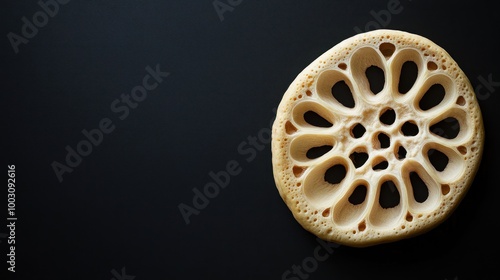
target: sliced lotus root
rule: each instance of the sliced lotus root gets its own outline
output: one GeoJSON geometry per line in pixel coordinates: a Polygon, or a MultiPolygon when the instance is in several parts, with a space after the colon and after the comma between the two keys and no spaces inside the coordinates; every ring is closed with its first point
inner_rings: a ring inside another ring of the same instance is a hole
{"type": "Polygon", "coordinates": [[[445,50],[426,38],[405,32],[392,30],[377,30],[356,35],[341,42],[315,60],[297,76],[284,95],[279,106],[272,133],[272,159],[274,176],[278,191],[298,222],[307,230],[325,240],[356,247],[363,247],[408,238],[429,230],[445,220],[457,206],[468,190],[478,169],[483,148],[484,133],[481,112],[468,78],[445,50]]]}

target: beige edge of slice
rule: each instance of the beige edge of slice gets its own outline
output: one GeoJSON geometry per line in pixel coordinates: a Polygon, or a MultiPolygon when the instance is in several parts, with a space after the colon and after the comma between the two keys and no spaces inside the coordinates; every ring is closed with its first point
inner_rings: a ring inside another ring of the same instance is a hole
{"type": "Polygon", "coordinates": [[[275,182],[280,195],[302,227],[324,240],[355,247],[364,247],[398,240],[424,233],[444,221],[461,201],[472,182],[479,166],[483,148],[484,132],[481,113],[472,87],[467,77],[446,51],[431,41],[421,36],[398,30],[377,30],[356,35],[343,41],[320,56],[299,74],[287,90],[280,103],[272,131],[272,160],[275,182]],[[399,93],[398,87],[401,68],[406,61],[412,61],[418,66],[418,75],[411,89],[405,94],[399,93]],[[420,109],[420,100],[434,83],[441,85],[445,92],[443,100],[436,106],[427,110],[420,109]],[[373,94],[364,71],[373,64],[384,71],[385,85],[379,93],[373,94]],[[355,106],[350,108],[343,105],[332,96],[331,87],[341,80],[349,86],[355,106]],[[452,139],[448,139],[442,130],[431,131],[429,127],[449,117],[459,122],[452,129],[458,130],[458,135],[452,139]],[[389,192],[398,192],[399,204],[381,207],[380,192],[388,192],[386,181],[394,182],[389,192]],[[410,174],[418,176],[427,188],[427,195],[424,201],[418,201],[414,195],[410,174]],[[437,150],[447,156],[448,162],[445,168],[434,166],[428,156],[437,150]],[[332,124],[332,127],[319,127],[303,115],[311,110],[332,124]],[[309,158],[307,153],[312,147],[331,146],[331,150],[317,158],[309,158]],[[389,125],[382,123],[379,116],[389,109],[395,110],[395,122],[389,125]],[[401,128],[407,121],[418,127],[418,135],[404,135],[401,128]],[[351,159],[354,152],[367,154],[368,158],[362,166],[355,166],[351,159]],[[325,175],[332,166],[341,177],[330,183],[325,181],[325,175]],[[380,132],[389,136],[390,146],[383,149],[377,137],[380,132]],[[352,129],[357,124],[361,124],[366,130],[360,138],[355,138],[352,129]],[[361,194],[361,200],[353,202],[349,199],[357,187],[357,195],[361,194]],[[375,170],[376,164],[385,160],[388,166],[375,170]],[[407,151],[405,156],[397,155],[400,145],[407,151]],[[363,200],[363,189],[366,193],[363,200]]]}

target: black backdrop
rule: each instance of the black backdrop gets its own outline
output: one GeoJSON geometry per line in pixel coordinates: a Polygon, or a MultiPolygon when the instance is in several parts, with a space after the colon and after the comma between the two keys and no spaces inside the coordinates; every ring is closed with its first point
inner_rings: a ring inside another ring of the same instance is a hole
{"type": "Polygon", "coordinates": [[[7,181],[2,191],[0,241],[2,279],[389,279],[498,279],[498,266],[493,259],[499,248],[495,231],[499,193],[496,182],[497,136],[500,81],[498,45],[493,41],[498,34],[499,19],[495,8],[481,1],[466,2],[405,0],[363,1],[287,1],[209,0],[201,1],[111,0],[9,1],[1,3],[1,77],[4,174],[8,174],[8,165],[15,165],[15,273],[8,272],[9,245],[7,181]],[[427,234],[407,240],[363,249],[325,247],[297,224],[276,191],[272,174],[269,128],[282,95],[295,76],[315,58],[345,38],[375,28],[400,29],[425,36],[447,50],[463,69],[477,90],[487,133],[485,151],[481,168],[465,200],[447,221],[427,234]],[[196,199],[200,210],[193,209],[187,226],[178,205],[192,206],[197,191],[218,180],[223,187],[206,200],[196,199]]]}

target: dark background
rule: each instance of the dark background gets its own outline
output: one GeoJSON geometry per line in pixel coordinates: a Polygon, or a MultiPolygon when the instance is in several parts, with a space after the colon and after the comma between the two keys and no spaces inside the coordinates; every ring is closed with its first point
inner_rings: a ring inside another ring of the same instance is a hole
{"type": "MultiPolygon", "coordinates": [[[[295,221],[278,194],[272,177],[271,150],[265,133],[284,92],[299,72],[318,56],[344,39],[356,34],[355,27],[367,32],[374,28],[373,21],[380,27],[404,30],[427,37],[448,51],[477,88],[485,80],[500,81],[498,46],[495,42],[499,24],[497,9],[481,1],[468,2],[400,0],[401,12],[377,24],[375,16],[392,1],[232,1],[233,7],[219,18],[212,1],[101,0],[71,1],[60,8],[27,44],[21,44],[16,55],[6,35],[11,32],[21,35],[24,16],[32,22],[33,15],[42,8],[34,1],[10,1],[3,1],[0,9],[1,29],[1,68],[3,168],[7,174],[7,163],[16,165],[16,274],[6,272],[7,239],[0,237],[2,279],[119,279],[111,272],[125,273],[123,279],[282,279],[283,273],[312,255],[319,243],[295,221]],[[241,171],[199,214],[190,217],[190,224],[186,225],[177,207],[181,202],[192,206],[193,188],[201,189],[212,180],[208,173],[223,171],[231,160],[238,162],[241,171]],[[96,129],[103,118],[111,119],[115,127],[88,156],[59,182],[51,166],[54,161],[64,164],[68,145],[73,148],[86,137],[80,131],[96,129]],[[148,67],[159,65],[160,70],[171,74],[121,121],[109,106],[112,102],[141,83],[148,67]],[[254,154],[243,154],[237,147],[251,148],[249,141],[260,134],[262,139],[253,148],[254,154]]],[[[339,247],[306,279],[498,279],[498,265],[493,258],[500,248],[495,231],[498,214],[499,187],[493,179],[497,177],[499,100],[499,83],[483,89],[480,101],[487,137],[481,168],[467,196],[448,220],[428,233],[408,240],[361,249],[339,247]]],[[[1,194],[1,233],[6,233],[7,186],[1,194]]]]}

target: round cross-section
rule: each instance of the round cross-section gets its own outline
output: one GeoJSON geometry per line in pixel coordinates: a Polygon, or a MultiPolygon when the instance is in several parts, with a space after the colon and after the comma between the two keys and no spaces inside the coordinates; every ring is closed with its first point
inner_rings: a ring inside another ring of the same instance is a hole
{"type": "Polygon", "coordinates": [[[459,203],[472,183],[478,168],[483,149],[484,133],[481,113],[471,85],[464,73],[447,52],[431,41],[418,35],[394,30],[377,30],[356,35],[340,43],[319,57],[297,76],[282,98],[272,130],[272,158],[274,177],[278,191],[298,222],[307,230],[325,240],[356,247],[361,247],[399,240],[423,233],[445,220],[459,203]]]}

